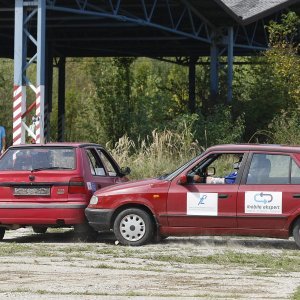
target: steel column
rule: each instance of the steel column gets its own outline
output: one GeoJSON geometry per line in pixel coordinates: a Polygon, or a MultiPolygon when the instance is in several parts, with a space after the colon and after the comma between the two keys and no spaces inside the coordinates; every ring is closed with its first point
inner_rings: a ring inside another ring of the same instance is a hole
{"type": "Polygon", "coordinates": [[[46,71],[45,86],[45,106],[44,113],[45,111],[44,124],[45,124],[44,128],[44,132],[45,142],[49,142],[51,134],[50,129],[51,129],[50,124],[50,115],[52,111],[52,100],[53,72],[53,55],[52,46],[48,44],[47,46],[46,53],[45,67],[46,71]]]}
{"type": "Polygon", "coordinates": [[[65,123],[65,61],[66,63],[65,57],[61,57],[58,64],[58,117],[57,130],[58,130],[57,134],[57,138],[59,142],[60,142],[64,141],[65,123]]]}
{"type": "Polygon", "coordinates": [[[22,116],[26,110],[26,85],[23,76],[23,71],[25,67],[26,63],[26,40],[24,36],[24,24],[25,14],[22,0],[15,0],[15,20],[14,43],[15,43],[14,50],[14,81],[13,104],[13,144],[18,144],[25,143],[25,130],[22,124],[22,116]]]}
{"type": "Polygon", "coordinates": [[[227,46],[227,58],[228,72],[227,77],[228,75],[227,88],[228,88],[227,93],[227,103],[231,103],[232,101],[232,93],[233,73],[233,67],[234,55],[233,50],[234,52],[234,46],[233,27],[229,27],[228,29],[227,46]]]}
{"type": "Polygon", "coordinates": [[[45,89],[45,34],[46,12],[46,5],[44,0],[38,0],[38,10],[37,33],[37,80],[36,85],[37,83],[36,102],[36,115],[37,119],[36,130],[36,143],[44,143],[44,111],[45,89]]]}
{"type": "Polygon", "coordinates": [[[26,143],[26,132],[37,143],[44,143],[44,100],[45,78],[45,26],[46,8],[44,0],[32,1],[15,0],[15,36],[14,59],[14,92],[13,115],[13,144],[26,143]],[[36,61],[36,85],[29,79],[27,72],[30,67],[36,61]],[[36,96],[35,102],[27,108],[27,88],[32,89],[36,96]],[[26,116],[35,108],[37,113],[33,118],[33,122],[29,127],[26,123],[26,116]],[[32,48],[37,50],[33,56],[27,60],[27,51],[29,42],[32,48]],[[37,23],[37,32],[34,31],[34,26],[31,25],[35,22],[37,23]]]}
{"type": "Polygon", "coordinates": [[[213,40],[210,49],[210,97],[213,102],[217,100],[216,99],[219,93],[219,77],[218,75],[219,63],[218,59],[219,55],[219,50],[216,42],[214,38],[213,40]]]}
{"type": "Polygon", "coordinates": [[[196,64],[197,58],[195,57],[190,57],[189,64],[189,109],[190,113],[195,113],[196,107],[195,95],[196,77],[196,64]]]}

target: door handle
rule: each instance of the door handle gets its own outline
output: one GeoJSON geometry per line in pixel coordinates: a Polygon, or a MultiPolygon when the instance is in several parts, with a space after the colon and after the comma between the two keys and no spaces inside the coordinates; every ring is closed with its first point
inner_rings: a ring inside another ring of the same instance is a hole
{"type": "Polygon", "coordinates": [[[300,194],[295,194],[294,193],[293,198],[300,198],[300,194]]]}
{"type": "Polygon", "coordinates": [[[219,196],[217,197],[224,199],[228,198],[228,194],[219,194],[219,196]]]}

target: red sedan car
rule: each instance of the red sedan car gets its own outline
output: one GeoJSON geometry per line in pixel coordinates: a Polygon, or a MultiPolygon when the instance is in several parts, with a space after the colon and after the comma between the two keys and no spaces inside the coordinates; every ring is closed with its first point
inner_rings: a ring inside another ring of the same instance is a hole
{"type": "Polygon", "coordinates": [[[129,173],[129,168],[121,170],[109,153],[101,145],[82,143],[50,143],[48,144],[34,144],[15,146],[10,147],[0,159],[0,236],[2,240],[6,229],[15,229],[26,226],[32,226],[35,232],[41,233],[46,232],[47,227],[79,226],[77,228],[86,228],[86,221],[84,211],[93,193],[98,189],[120,182],[128,181],[125,175],[129,173]]]}
{"type": "Polygon", "coordinates": [[[246,145],[223,145],[211,147],[202,154],[168,175],[157,178],[132,182],[110,187],[97,191],[91,199],[86,214],[90,225],[97,231],[113,230],[120,243],[128,245],[142,245],[156,238],[174,235],[242,235],[272,237],[287,239],[293,235],[296,243],[300,248],[300,147],[293,147],[273,145],[246,145]]]}

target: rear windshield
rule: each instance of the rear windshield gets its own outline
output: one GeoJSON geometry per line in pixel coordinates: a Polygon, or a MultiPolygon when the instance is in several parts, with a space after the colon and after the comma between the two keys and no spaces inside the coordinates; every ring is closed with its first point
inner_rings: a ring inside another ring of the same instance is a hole
{"type": "Polygon", "coordinates": [[[29,148],[14,148],[10,149],[1,157],[0,162],[0,171],[9,170],[37,170],[56,169],[60,170],[71,169],[75,169],[76,164],[75,157],[75,149],[71,148],[37,147],[31,147],[29,148]]]}

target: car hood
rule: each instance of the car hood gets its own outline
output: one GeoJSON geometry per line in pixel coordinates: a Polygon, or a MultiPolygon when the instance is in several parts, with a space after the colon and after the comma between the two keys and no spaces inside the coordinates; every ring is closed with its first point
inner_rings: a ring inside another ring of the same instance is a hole
{"type": "Polygon", "coordinates": [[[109,186],[101,189],[95,192],[94,195],[98,196],[100,195],[104,195],[110,194],[108,195],[130,193],[134,190],[135,192],[140,189],[144,191],[148,188],[155,186],[161,185],[165,185],[168,181],[159,179],[157,178],[151,178],[153,179],[148,179],[132,181],[127,182],[109,186]]]}

